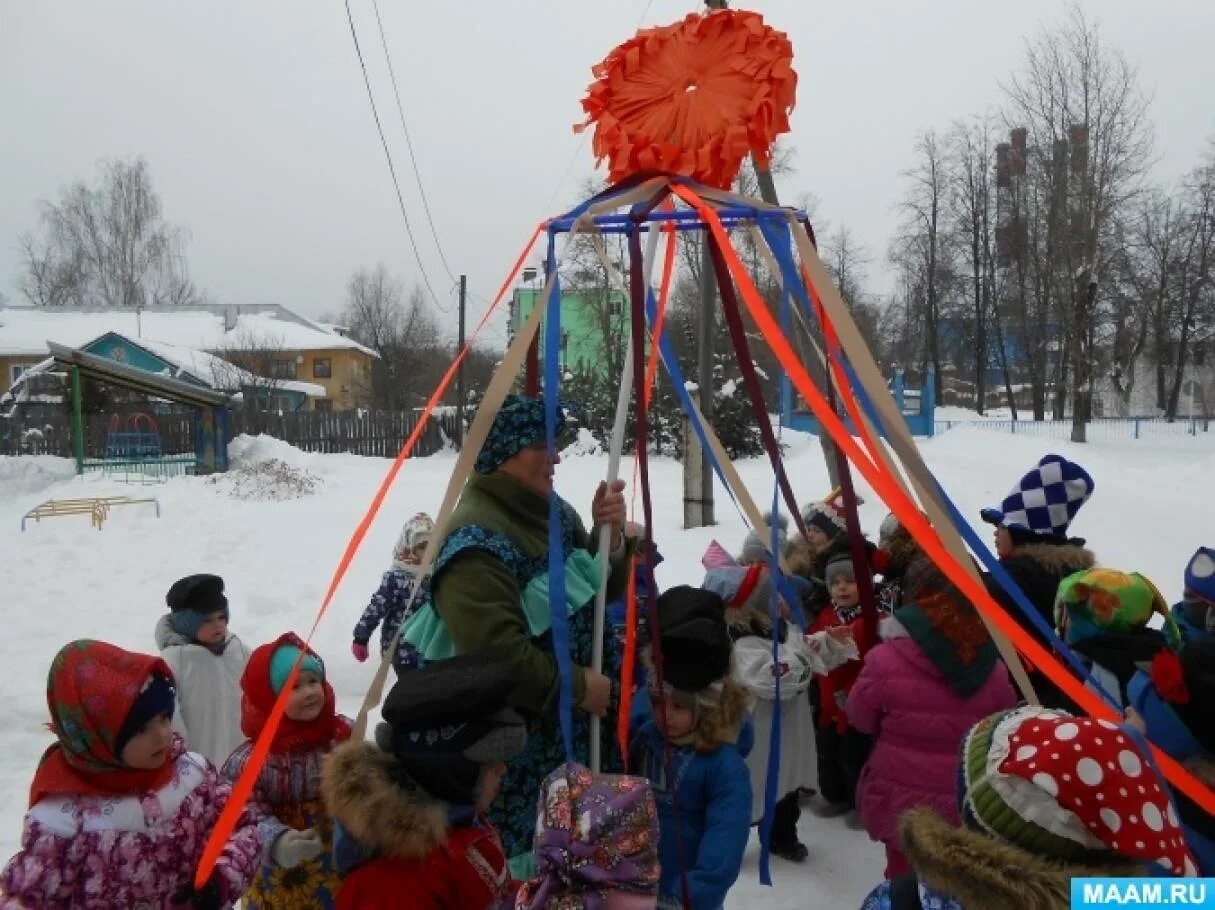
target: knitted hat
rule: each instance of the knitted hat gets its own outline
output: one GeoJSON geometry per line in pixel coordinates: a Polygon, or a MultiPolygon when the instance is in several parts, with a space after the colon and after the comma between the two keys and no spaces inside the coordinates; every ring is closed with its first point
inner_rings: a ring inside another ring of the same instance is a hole
{"type": "Polygon", "coordinates": [[[683,585],[668,589],[659,596],[656,604],[659,624],[659,645],[662,657],[664,682],[677,690],[699,692],[725,677],[729,671],[731,644],[727,629],[722,598],[713,592],[683,585]]]}
{"type": "MultiPolygon", "coordinates": [[[[475,465],[476,473],[489,474],[496,470],[505,462],[523,449],[546,440],[545,402],[541,396],[534,398],[509,394],[496,415],[475,465]]],[[[556,433],[560,436],[565,430],[565,419],[562,407],[558,404],[557,411],[556,433]]]]}
{"type": "Polygon", "coordinates": [[[855,571],[851,554],[847,551],[841,551],[830,557],[826,564],[824,571],[824,580],[829,589],[837,578],[844,578],[855,581],[855,571]]]}
{"type": "Polygon", "coordinates": [[[989,716],[972,728],[962,743],[961,812],[966,823],[1021,849],[1065,863],[1101,864],[1113,855],[1145,863],[1155,863],[1177,874],[1196,875],[1169,793],[1142,748],[1130,734],[1106,721],[1072,716],[1062,711],[1029,706],[989,716]]]}
{"type": "MultiPolygon", "coordinates": [[[[757,562],[766,562],[770,560],[769,548],[771,541],[770,535],[763,539],[757,531],[751,530],[746,537],[738,561],[745,564],[757,562]]],[[[781,515],[775,519],[778,527],[777,535],[778,557],[786,545],[788,521],[787,516],[781,515]]],[[[763,520],[770,528],[773,523],[773,516],[769,513],[764,513],[763,520]]]]}
{"type": "MultiPolygon", "coordinates": [[[[291,671],[301,654],[301,648],[291,644],[283,644],[276,649],[270,662],[269,672],[271,687],[276,695],[281,692],[291,671]]],[[[318,656],[312,653],[307,653],[303,658],[300,668],[300,673],[310,672],[323,682],[325,678],[323,663],[318,656]]]]}
{"type": "Polygon", "coordinates": [[[470,654],[428,664],[422,668],[403,670],[384,703],[382,712],[385,722],[376,729],[376,745],[395,756],[413,781],[434,798],[461,806],[475,803],[481,766],[511,759],[521,753],[526,744],[526,723],[508,702],[518,683],[514,666],[502,660],[470,654]]]}
{"type": "Polygon", "coordinates": [[[1166,603],[1152,582],[1138,573],[1126,573],[1111,569],[1094,568],[1070,574],[1059,584],[1055,604],[1055,621],[1057,629],[1070,645],[1106,632],[1124,634],[1144,628],[1155,612],[1164,618],[1166,638],[1174,648],[1180,644],[1180,633],[1166,603]]]}
{"type": "MultiPolygon", "coordinates": [[[[846,533],[847,529],[845,507],[843,492],[837,489],[823,501],[812,503],[804,507],[802,514],[805,525],[816,527],[831,538],[846,533]]],[[[857,505],[863,504],[864,500],[857,495],[856,500],[857,505]]]]}
{"type": "Polygon", "coordinates": [[[175,708],[176,692],[173,680],[163,674],[153,673],[145,682],[140,692],[125,718],[115,740],[115,753],[120,757],[124,747],[153,719],[162,715],[172,718],[175,708]]]}
{"type": "Polygon", "coordinates": [[[537,876],[523,885],[514,905],[521,910],[545,910],[576,907],[585,910],[602,910],[609,905],[609,893],[618,892],[656,896],[660,877],[658,852],[659,834],[657,812],[649,781],[642,777],[596,774],[577,764],[565,764],[550,773],[542,785],[534,847],[537,876]]]}
{"type": "Polygon", "coordinates": [[[1026,474],[1003,501],[1000,507],[981,510],[981,517],[986,522],[1013,530],[1018,529],[1045,537],[1066,538],[1069,525],[1080,508],[1093,493],[1094,483],[1090,475],[1079,465],[1055,454],[1048,454],[1026,474]]]}
{"type": "Polygon", "coordinates": [[[165,597],[166,603],[170,609],[169,622],[175,631],[189,639],[196,640],[199,629],[210,615],[220,611],[226,621],[230,616],[227,598],[224,593],[224,583],[222,578],[214,574],[200,573],[181,578],[172,585],[165,597]]]}
{"type": "Polygon", "coordinates": [[[1191,558],[1185,569],[1184,578],[1184,587],[1186,595],[1204,601],[1210,605],[1215,605],[1215,550],[1201,546],[1191,558]]]}

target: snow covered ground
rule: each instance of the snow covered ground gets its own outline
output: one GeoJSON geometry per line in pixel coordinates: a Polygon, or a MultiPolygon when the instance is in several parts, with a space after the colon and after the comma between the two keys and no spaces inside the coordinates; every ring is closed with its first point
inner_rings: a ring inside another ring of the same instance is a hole
{"type": "MultiPolygon", "coordinates": [[[[92,637],[151,652],[153,626],[164,609],[163,594],[173,580],[190,572],[211,571],[224,575],[232,605],[232,629],[253,647],[290,628],[306,633],[342,551],[390,462],[380,459],[303,453],[275,440],[242,438],[233,444],[234,463],[251,467],[275,459],[308,475],[282,496],[282,467],[247,471],[219,479],[179,478],[157,487],[133,488],[94,476],[75,478],[71,461],[51,458],[0,458],[0,613],[6,624],[0,647],[4,697],[0,701],[0,862],[16,850],[31,772],[47,742],[44,676],[53,653],[69,639],[92,637]],[[142,505],[114,511],[100,533],[82,515],[46,520],[20,531],[21,515],[45,499],[136,493],[157,496],[162,517],[142,505]]],[[[963,427],[923,443],[926,460],[963,511],[989,537],[977,518],[980,507],[997,504],[1023,472],[1049,449],[1081,462],[1095,478],[1097,492],[1073,525],[1107,565],[1147,573],[1170,599],[1180,595],[1183,564],[1198,544],[1211,545],[1208,498],[1215,469],[1215,437],[1128,440],[1075,445],[963,427]]],[[[401,521],[420,509],[436,513],[455,458],[445,454],[407,463],[318,631],[315,644],[328,663],[343,709],[353,714],[374,670],[349,656],[350,630],[388,561],[401,521]]],[[[855,907],[882,874],[882,850],[839,820],[824,821],[805,813],[801,828],[811,856],[801,867],[773,859],[774,889],[759,886],[755,839],[729,907],[855,907]]],[[[683,531],[681,476],[677,462],[655,458],[651,470],[657,542],[667,559],[658,570],[659,585],[699,582],[701,553],[713,537],[733,551],[742,543],[743,524],[723,490],[717,494],[718,527],[683,531]]],[[[787,432],[787,467],[800,502],[820,497],[829,489],[816,440],[787,432]]],[[[606,470],[606,456],[569,457],[558,469],[558,489],[586,513],[594,487],[606,470]]],[[[741,462],[739,470],[758,502],[770,502],[772,480],[764,460],[741,462]]],[[[874,536],[885,509],[861,482],[863,524],[874,536]]]]}

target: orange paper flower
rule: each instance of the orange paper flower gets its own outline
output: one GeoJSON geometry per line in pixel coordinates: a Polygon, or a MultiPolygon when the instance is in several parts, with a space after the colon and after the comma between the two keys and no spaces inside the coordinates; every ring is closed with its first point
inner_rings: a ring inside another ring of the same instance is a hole
{"type": "Polygon", "coordinates": [[[777,136],[788,131],[797,78],[792,66],[792,47],[786,35],[767,26],[758,13],[726,9],[704,15],[692,14],[674,25],[644,30],[616,48],[592,71],[596,78],[582,104],[588,119],[575,130],[594,124],[593,149],[598,161],[608,160],[610,182],[615,182],[637,172],[655,170],[683,175],[711,186],[729,189],[747,154],[754,154],[763,167],[777,136]]]}

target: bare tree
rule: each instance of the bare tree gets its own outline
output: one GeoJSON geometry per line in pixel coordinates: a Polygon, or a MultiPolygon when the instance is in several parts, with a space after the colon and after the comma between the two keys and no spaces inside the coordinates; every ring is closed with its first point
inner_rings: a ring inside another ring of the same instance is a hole
{"type": "Polygon", "coordinates": [[[967,123],[956,124],[949,140],[949,215],[956,238],[953,243],[969,272],[973,326],[970,338],[974,355],[974,381],[976,410],[983,414],[987,395],[987,377],[991,364],[991,353],[994,341],[1003,370],[1009,406],[1015,409],[999,308],[995,305],[997,272],[994,248],[998,200],[992,166],[995,156],[994,125],[990,117],[978,117],[967,123]]]}
{"type": "Polygon", "coordinates": [[[215,355],[210,364],[215,387],[228,392],[246,391],[245,407],[250,410],[275,410],[275,399],[284,382],[295,378],[296,353],[285,348],[283,340],[277,336],[270,336],[241,329],[227,335],[222,346],[211,353],[215,355]]]}
{"type": "Polygon", "coordinates": [[[948,189],[948,174],[941,145],[935,133],[930,130],[921,135],[916,143],[917,164],[904,175],[907,181],[906,193],[899,207],[903,216],[900,235],[893,245],[891,257],[895,264],[916,277],[908,283],[917,288],[921,296],[917,304],[921,307],[924,332],[924,362],[933,368],[939,380],[941,376],[941,339],[940,324],[942,293],[949,280],[952,271],[945,242],[944,220],[948,189]]]}
{"type": "Polygon", "coordinates": [[[389,274],[385,266],[381,264],[372,269],[359,269],[348,283],[347,303],[342,315],[351,337],[379,353],[370,370],[369,388],[362,390],[377,408],[399,410],[416,407],[424,403],[450,360],[450,352],[443,348],[438,323],[421,288],[415,286],[406,301],[401,282],[389,274]]]}
{"type": "Polygon", "coordinates": [[[1176,353],[1172,365],[1173,375],[1166,403],[1166,419],[1175,420],[1192,342],[1198,329],[1209,333],[1215,320],[1212,310],[1215,293],[1211,281],[1212,266],[1215,261],[1215,156],[1187,180],[1185,191],[1186,204],[1182,216],[1182,252],[1179,258],[1176,279],[1176,292],[1180,309],[1177,332],[1176,353]]]}
{"type": "Polygon", "coordinates": [[[41,203],[41,231],[20,238],[25,273],[20,280],[20,289],[30,302],[39,306],[84,306],[97,305],[130,307],[193,303],[202,297],[189,278],[183,253],[185,235],[182,229],[163,222],[159,196],[155,193],[147,163],[141,159],[133,161],[101,161],[97,183],[91,186],[81,181],[62,189],[58,203],[41,203]]]}
{"type": "Polygon", "coordinates": [[[1074,441],[1083,441],[1091,404],[1100,273],[1112,258],[1111,244],[1117,215],[1138,193],[1151,153],[1153,133],[1147,118],[1148,100],[1139,87],[1137,70],[1120,52],[1105,45],[1097,25],[1087,19],[1078,4],[1072,4],[1067,22],[1053,29],[1045,29],[1027,45],[1024,67],[1006,85],[1009,124],[1029,129],[1031,172],[1049,199],[1046,245],[1037,250],[1038,269],[1049,274],[1044,284],[1052,298],[1064,332],[1057,387],[1061,404],[1070,361],[1074,441]]]}

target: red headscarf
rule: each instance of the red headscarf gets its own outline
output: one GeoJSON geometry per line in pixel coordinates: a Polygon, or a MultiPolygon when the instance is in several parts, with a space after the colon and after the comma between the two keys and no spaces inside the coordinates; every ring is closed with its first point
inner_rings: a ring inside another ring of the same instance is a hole
{"type": "Polygon", "coordinates": [[[147,679],[155,674],[174,681],[168,665],[158,657],[130,652],[100,641],[79,640],[64,646],[56,655],[48,675],[47,697],[51,720],[49,727],[59,740],[45,751],[30,787],[30,806],[53,795],[105,795],[139,793],[158,789],[169,783],[174,769],[171,760],[155,770],[132,769],[122,764],[115,745],[123,724],[147,679]]]}
{"type": "MultiPolygon", "coordinates": [[[[251,740],[256,740],[268,718],[278,697],[272,687],[270,669],[274,654],[282,646],[291,645],[321,661],[320,657],[295,634],[289,632],[253,651],[242,677],[241,684],[243,691],[241,725],[242,733],[251,740]]],[[[350,724],[336,713],[334,690],[325,678],[322,682],[325,700],[320,714],[314,720],[305,722],[295,721],[283,714],[270,749],[274,753],[283,753],[346,740],[351,732],[350,724]]]]}

